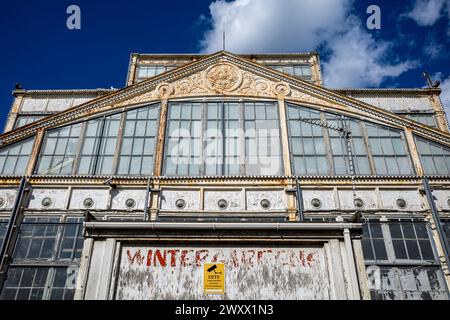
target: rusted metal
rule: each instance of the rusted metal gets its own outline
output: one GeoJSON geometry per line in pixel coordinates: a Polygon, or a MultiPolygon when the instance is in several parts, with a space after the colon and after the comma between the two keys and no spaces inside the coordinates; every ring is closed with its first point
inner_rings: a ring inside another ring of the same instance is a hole
{"type": "Polygon", "coordinates": [[[299,182],[297,177],[295,178],[296,188],[296,193],[298,217],[299,221],[302,222],[304,221],[304,209],[302,193],[299,182]]]}
{"type": "Polygon", "coordinates": [[[144,221],[148,221],[149,202],[149,198],[151,198],[152,187],[151,186],[151,176],[149,176],[147,180],[147,185],[145,197],[144,204],[144,217],[143,215],[144,221]]]}
{"type": "Polygon", "coordinates": [[[156,150],[154,168],[153,172],[156,177],[162,174],[163,153],[165,141],[166,123],[167,114],[168,110],[168,100],[161,100],[160,109],[160,118],[158,130],[158,139],[156,143],[156,150]]]}
{"type": "Polygon", "coordinates": [[[423,180],[423,183],[426,196],[432,215],[435,224],[439,239],[441,243],[447,266],[450,270],[450,251],[449,244],[446,238],[439,215],[439,213],[436,208],[434,197],[430,188],[428,178],[425,177],[423,180]]]}
{"type": "Polygon", "coordinates": [[[19,216],[26,186],[27,182],[27,177],[22,177],[19,185],[11,215],[8,223],[4,241],[3,241],[0,252],[0,288],[3,288],[3,284],[6,276],[7,271],[10,261],[10,255],[9,255],[12,251],[13,246],[15,242],[14,238],[14,234],[18,233],[13,231],[19,221],[19,216]]]}

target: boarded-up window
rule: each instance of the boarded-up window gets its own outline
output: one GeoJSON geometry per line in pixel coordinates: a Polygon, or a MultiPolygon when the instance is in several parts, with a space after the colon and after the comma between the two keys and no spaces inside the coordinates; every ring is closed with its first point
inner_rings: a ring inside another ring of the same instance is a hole
{"type": "Polygon", "coordinates": [[[440,264],[433,250],[427,223],[421,221],[397,220],[388,222],[370,221],[363,225],[363,236],[362,243],[370,292],[373,299],[390,300],[419,299],[447,299],[447,294],[443,274],[440,268],[440,264]]]}

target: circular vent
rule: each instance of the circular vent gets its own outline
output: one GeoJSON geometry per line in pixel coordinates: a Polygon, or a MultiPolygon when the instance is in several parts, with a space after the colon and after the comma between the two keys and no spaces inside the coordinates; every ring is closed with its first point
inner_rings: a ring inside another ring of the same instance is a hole
{"type": "Polygon", "coordinates": [[[364,206],[364,201],[360,198],[356,198],[354,202],[356,207],[359,208],[363,208],[364,206]]]}
{"type": "Polygon", "coordinates": [[[218,207],[222,210],[226,209],[228,206],[228,202],[224,199],[220,199],[217,204],[218,204],[218,207]]]}
{"type": "Polygon", "coordinates": [[[182,209],[185,208],[186,204],[185,200],[183,199],[177,199],[175,203],[175,204],[178,209],[182,209]]]}
{"type": "Polygon", "coordinates": [[[134,199],[130,198],[128,198],[125,202],[126,207],[128,208],[132,208],[134,207],[136,203],[134,199]]]}
{"type": "Polygon", "coordinates": [[[401,198],[399,198],[396,200],[396,204],[399,208],[403,209],[406,208],[407,204],[405,200],[401,198]]]}
{"type": "Polygon", "coordinates": [[[83,202],[84,207],[89,208],[93,206],[94,202],[95,201],[91,198],[86,198],[83,202]]]}
{"type": "Polygon", "coordinates": [[[50,207],[52,203],[52,200],[48,197],[46,197],[42,199],[41,203],[43,207],[50,207]]]}
{"type": "Polygon", "coordinates": [[[260,202],[261,207],[265,209],[269,209],[271,205],[270,201],[267,199],[262,199],[260,202]]]}
{"type": "Polygon", "coordinates": [[[311,201],[311,205],[315,208],[317,209],[321,207],[321,201],[317,198],[313,198],[311,201]]]}

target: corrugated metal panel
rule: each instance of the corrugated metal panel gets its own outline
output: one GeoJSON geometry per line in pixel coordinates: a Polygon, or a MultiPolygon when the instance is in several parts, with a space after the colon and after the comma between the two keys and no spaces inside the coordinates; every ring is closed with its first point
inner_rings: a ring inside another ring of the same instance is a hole
{"type": "Polygon", "coordinates": [[[148,247],[128,246],[122,247],[120,267],[116,293],[116,299],[292,299],[330,299],[330,286],[324,248],[311,246],[307,247],[246,246],[232,247],[193,246],[188,247],[159,245],[148,247]],[[225,263],[225,295],[203,295],[203,264],[212,262],[225,263]]]}

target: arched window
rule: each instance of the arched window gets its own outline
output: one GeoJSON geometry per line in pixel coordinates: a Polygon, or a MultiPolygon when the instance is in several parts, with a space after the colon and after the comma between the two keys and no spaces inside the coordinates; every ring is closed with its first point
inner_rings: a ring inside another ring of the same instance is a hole
{"type": "Polygon", "coordinates": [[[288,127],[292,166],[294,174],[299,175],[349,175],[354,173],[360,175],[409,175],[414,174],[405,139],[402,131],[345,116],[320,111],[296,105],[288,104],[287,109],[288,127]]]}

